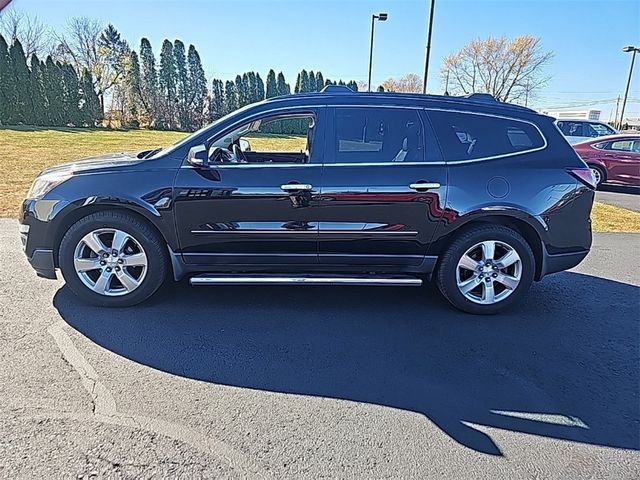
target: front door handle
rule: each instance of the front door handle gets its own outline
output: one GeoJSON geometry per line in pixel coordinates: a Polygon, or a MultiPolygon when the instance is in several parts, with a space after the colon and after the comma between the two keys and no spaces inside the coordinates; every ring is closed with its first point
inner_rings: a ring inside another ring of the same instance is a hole
{"type": "Polygon", "coordinates": [[[410,184],[409,187],[410,188],[417,191],[432,189],[437,189],[441,187],[440,183],[434,182],[428,182],[420,181],[422,182],[418,182],[410,184]]]}
{"type": "Polygon", "coordinates": [[[309,184],[300,184],[297,183],[293,184],[284,184],[280,186],[281,190],[286,191],[284,192],[301,191],[308,191],[312,190],[313,186],[309,184]]]}

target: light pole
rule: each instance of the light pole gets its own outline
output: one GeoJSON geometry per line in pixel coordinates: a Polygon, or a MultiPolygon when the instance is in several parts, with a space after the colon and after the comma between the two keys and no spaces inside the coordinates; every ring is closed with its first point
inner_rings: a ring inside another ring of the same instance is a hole
{"type": "Polygon", "coordinates": [[[369,61],[368,84],[368,91],[371,92],[371,86],[372,64],[373,47],[374,41],[374,30],[375,20],[384,21],[388,19],[388,13],[380,13],[377,15],[373,14],[371,20],[371,27],[370,50],[369,61]]]}
{"type": "Polygon", "coordinates": [[[422,93],[426,95],[427,80],[429,65],[430,54],[431,46],[431,41],[433,20],[434,14],[435,0],[431,0],[430,8],[429,21],[427,36],[427,40],[425,61],[425,65],[423,83],[423,89],[422,93]]]}
{"type": "Polygon", "coordinates": [[[636,53],[640,51],[640,47],[631,46],[627,46],[623,48],[623,52],[627,53],[632,51],[632,57],[627,81],[626,86],[624,97],[621,109],[620,120],[618,126],[620,130],[622,127],[627,99],[632,76],[633,69],[635,58],[636,53]]]}

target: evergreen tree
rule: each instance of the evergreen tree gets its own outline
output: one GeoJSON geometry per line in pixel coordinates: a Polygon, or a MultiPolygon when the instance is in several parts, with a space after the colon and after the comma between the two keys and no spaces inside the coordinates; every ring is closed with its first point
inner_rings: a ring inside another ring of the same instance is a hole
{"type": "Polygon", "coordinates": [[[316,76],[313,70],[309,72],[308,81],[307,91],[310,92],[316,92],[317,90],[316,76]]]}
{"type": "MultiPolygon", "coordinates": [[[[225,113],[227,114],[233,112],[239,108],[237,87],[236,86],[237,83],[231,81],[227,81],[225,85],[225,113]]],[[[236,78],[236,82],[240,78],[240,84],[242,79],[239,76],[236,78]]]]}
{"type": "Polygon", "coordinates": [[[384,86],[383,85],[379,85],[377,89],[377,92],[385,92],[384,86]]]}
{"type": "Polygon", "coordinates": [[[208,113],[208,117],[209,121],[214,121],[226,114],[225,108],[224,85],[222,80],[217,79],[213,79],[212,84],[211,90],[211,94],[209,100],[208,113]]]}
{"type": "Polygon", "coordinates": [[[298,73],[295,86],[294,89],[294,93],[301,93],[303,88],[302,83],[302,77],[301,73],[298,73]]]}
{"type": "Polygon", "coordinates": [[[278,96],[276,77],[275,71],[272,68],[268,73],[266,83],[266,98],[272,98],[278,96]]]}
{"type": "Polygon", "coordinates": [[[80,102],[81,98],[79,80],[76,72],[71,64],[57,64],[62,74],[63,82],[63,121],[64,125],[71,124],[75,126],[82,126],[83,120],[80,109],[80,102]]]}
{"type": "Polygon", "coordinates": [[[173,56],[175,68],[176,100],[175,98],[176,110],[176,122],[181,130],[190,130],[192,121],[189,109],[189,103],[192,96],[189,75],[187,71],[187,63],[185,47],[182,41],[175,39],[173,46],[173,56]]]}
{"type": "Polygon", "coordinates": [[[335,85],[335,82],[332,82],[328,77],[325,81],[325,85],[323,86],[327,87],[325,86],[335,85]]]}
{"type": "Polygon", "coordinates": [[[291,93],[290,84],[286,83],[284,75],[281,71],[280,71],[277,77],[277,86],[276,90],[277,92],[277,96],[290,95],[291,93]]]}
{"type": "Polygon", "coordinates": [[[246,83],[247,77],[246,72],[243,76],[237,75],[235,79],[235,90],[236,94],[237,108],[243,107],[248,103],[247,92],[247,88],[246,83]]]}
{"type": "Polygon", "coordinates": [[[325,84],[324,83],[324,79],[322,73],[318,71],[316,74],[316,91],[320,91],[324,88],[325,84]]]}
{"type": "Polygon", "coordinates": [[[256,73],[256,84],[255,82],[256,90],[256,101],[261,101],[265,99],[265,85],[262,79],[259,74],[260,73],[256,73]]]}
{"type": "Polygon", "coordinates": [[[358,87],[357,82],[356,82],[352,80],[347,85],[349,88],[355,92],[359,91],[358,90],[358,87]]]}
{"type": "Polygon", "coordinates": [[[158,86],[161,99],[161,106],[162,118],[160,124],[161,128],[170,130],[174,128],[176,123],[175,119],[176,87],[176,67],[173,52],[173,45],[169,40],[165,39],[162,44],[160,56],[160,66],[158,76],[158,86]]]}
{"type": "Polygon", "coordinates": [[[187,107],[191,113],[191,128],[201,128],[205,123],[205,107],[207,95],[207,81],[200,57],[194,46],[190,45],[188,51],[188,73],[190,85],[190,96],[187,107]]]}
{"type": "Polygon", "coordinates": [[[12,74],[13,92],[10,105],[9,124],[15,124],[23,123],[28,124],[32,123],[30,91],[30,75],[25,56],[21,43],[16,39],[9,49],[10,66],[12,74]]]}
{"type": "Polygon", "coordinates": [[[41,63],[35,53],[30,57],[30,82],[31,106],[34,125],[47,125],[47,120],[45,98],[43,73],[41,67],[41,63]]]}
{"type": "Polygon", "coordinates": [[[310,86],[309,75],[308,73],[304,68],[301,72],[301,82],[300,80],[301,86],[300,93],[305,93],[310,91],[310,86]]]}
{"type": "Polygon", "coordinates": [[[128,115],[132,120],[128,123],[133,123],[134,126],[139,126],[138,116],[141,112],[141,110],[148,110],[141,88],[141,74],[138,56],[134,49],[129,53],[129,60],[125,76],[125,83],[127,90],[127,103],[129,108],[128,115]]]}
{"type": "Polygon", "coordinates": [[[11,64],[8,49],[8,45],[4,38],[0,34],[0,124],[6,124],[10,121],[11,104],[12,106],[11,99],[14,91],[13,82],[13,76],[11,72],[11,64]]]}
{"type": "Polygon", "coordinates": [[[158,109],[159,105],[158,98],[158,77],[156,67],[155,59],[150,42],[146,38],[142,38],[140,49],[141,75],[140,89],[141,95],[141,102],[144,107],[148,123],[154,127],[158,117],[158,109]]]}
{"type": "MultiPolygon", "coordinates": [[[[53,60],[49,55],[46,60],[43,77],[44,81],[44,89],[47,100],[47,124],[53,126],[63,126],[63,118],[62,114],[64,109],[63,98],[61,94],[61,86],[63,83],[63,77],[58,66],[53,60]]],[[[93,91],[93,82],[90,89],[93,91]]]]}
{"type": "Polygon", "coordinates": [[[93,79],[91,73],[86,69],[84,69],[80,78],[81,94],[81,111],[83,123],[90,127],[94,127],[98,121],[102,120],[100,100],[93,87],[93,79]]]}

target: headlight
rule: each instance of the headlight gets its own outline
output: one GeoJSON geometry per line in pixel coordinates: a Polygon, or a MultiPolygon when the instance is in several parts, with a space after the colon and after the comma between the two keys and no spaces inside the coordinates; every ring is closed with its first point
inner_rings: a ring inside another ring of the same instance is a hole
{"type": "Polygon", "coordinates": [[[52,173],[43,175],[36,178],[33,183],[27,194],[27,198],[32,199],[38,199],[42,197],[55,187],[70,178],[69,174],[52,173]]]}

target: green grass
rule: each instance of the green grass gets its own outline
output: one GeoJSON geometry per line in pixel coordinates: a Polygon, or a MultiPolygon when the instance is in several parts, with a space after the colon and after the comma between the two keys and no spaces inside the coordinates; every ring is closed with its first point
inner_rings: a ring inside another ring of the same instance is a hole
{"type": "MultiPolygon", "coordinates": [[[[0,162],[2,162],[2,174],[0,178],[0,217],[16,216],[21,202],[35,176],[44,168],[89,156],[125,151],[134,152],[152,148],[168,146],[183,138],[186,134],[182,132],[170,132],[146,130],[119,131],[100,129],[49,128],[26,127],[0,127],[0,162]]],[[[635,212],[607,205],[595,203],[592,214],[593,228],[595,232],[629,232],[640,233],[640,214],[635,212]]],[[[305,149],[306,140],[305,136],[265,134],[247,136],[254,151],[299,151],[305,149]]]]}

